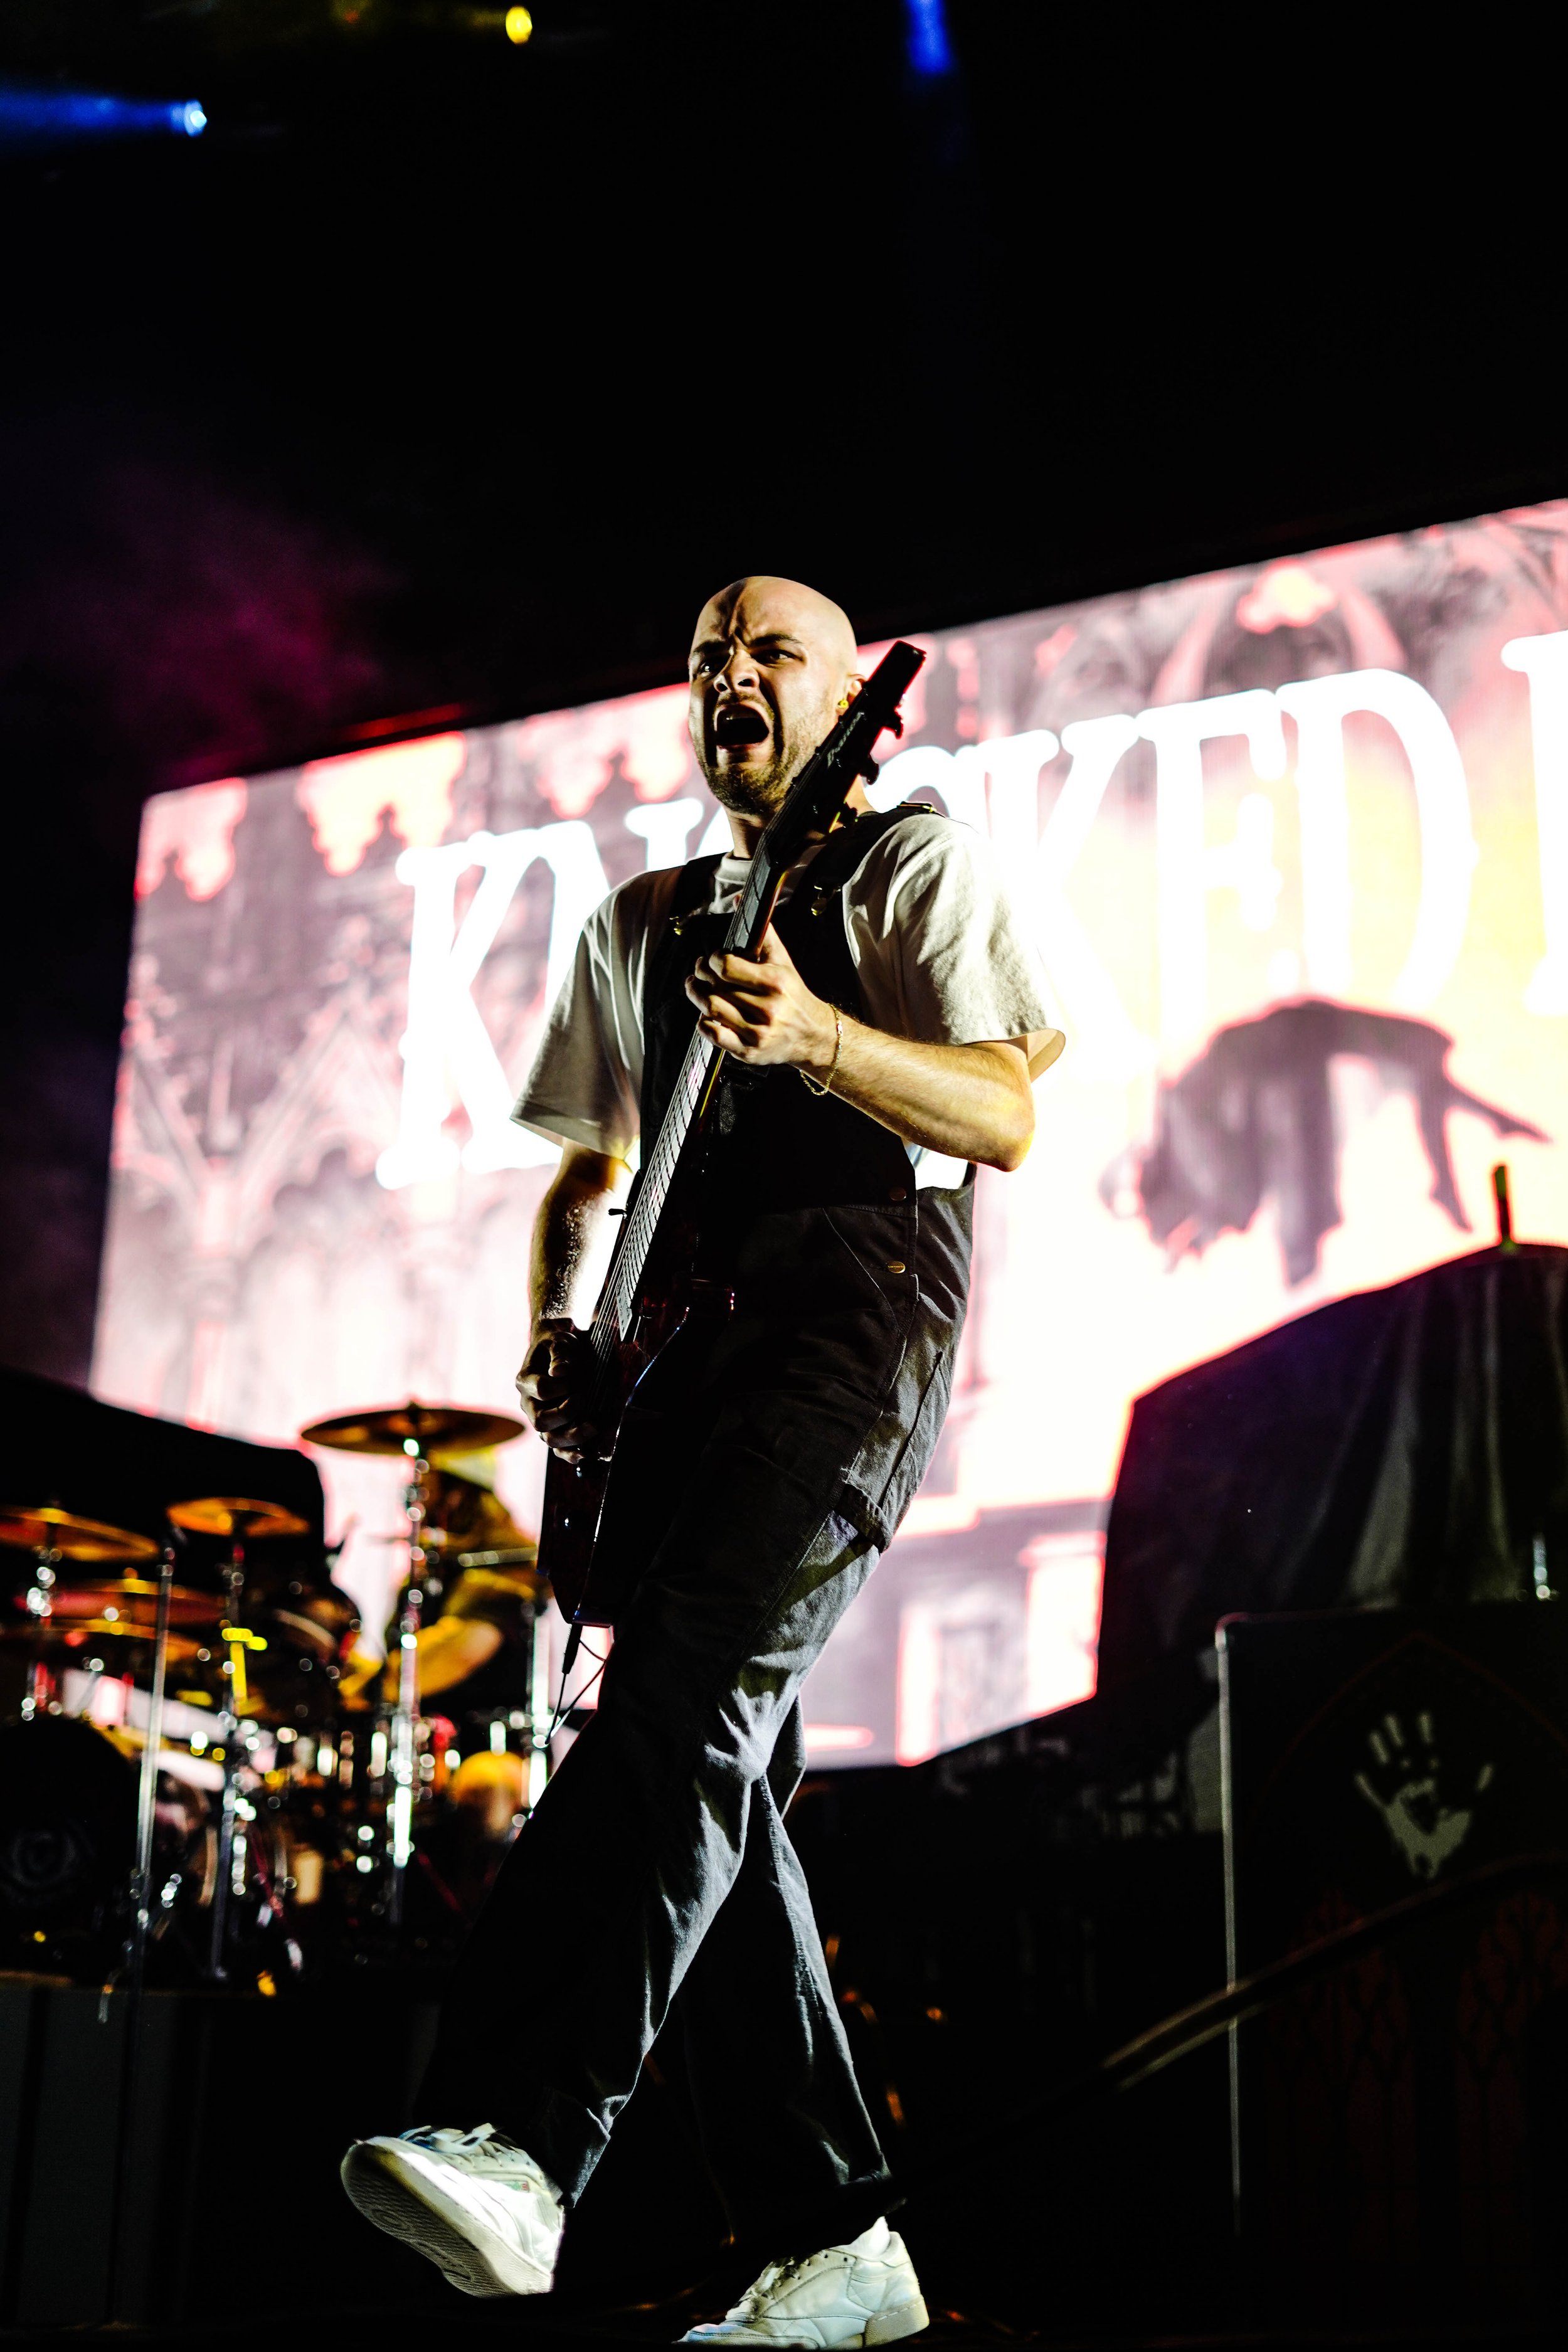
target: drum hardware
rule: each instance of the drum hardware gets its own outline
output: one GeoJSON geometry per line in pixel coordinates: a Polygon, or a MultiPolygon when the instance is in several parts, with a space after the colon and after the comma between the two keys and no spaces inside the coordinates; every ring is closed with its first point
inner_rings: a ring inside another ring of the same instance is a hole
{"type": "Polygon", "coordinates": [[[416,1794],[416,1724],[419,1710],[417,1637],[426,1595],[427,1553],[424,1543],[428,1464],[419,1433],[417,1408],[411,1414],[416,1428],[402,1443],[410,1479],[404,1496],[408,1524],[408,1573],[400,1612],[398,1695],[390,1727],[393,1799],[391,1816],[391,1875],[387,1923],[395,1932],[401,1927],[404,1913],[406,1871],[413,1855],[413,1811],[416,1794]]]}
{"type": "Polygon", "coordinates": [[[34,1581],[26,1595],[26,1606],[33,1620],[33,1654],[29,1663],[27,1686],[22,1710],[24,1720],[31,1720],[52,1698],[54,1681],[43,1652],[53,1612],[52,1593],[63,1553],[52,1541],[36,1550],[34,1581]]]}
{"type": "MultiPolygon", "coordinates": [[[[550,1773],[549,1737],[552,1722],[550,1626],[543,1596],[530,1611],[529,1643],[529,1703],[526,1708],[496,1709],[487,1717],[469,1715],[464,1730],[456,1733],[443,1763],[454,1773],[466,1757],[479,1750],[498,1754],[517,1752],[525,1759],[525,1808],[531,1812],[539,1801],[550,1773]]],[[[498,1556],[477,1555],[486,1565],[498,1556]]]]}
{"type": "Polygon", "coordinates": [[[84,1563],[145,1560],[158,1557],[160,1545],[140,1534],[78,1517],[53,1504],[37,1507],[0,1506],[0,1544],[84,1563]]]}
{"type": "MultiPolygon", "coordinates": [[[[89,1719],[95,1717],[95,1702],[106,1672],[106,1660],[100,1656],[91,1656],[86,1662],[87,1688],[80,1695],[80,1704],[74,1711],[89,1719]]],[[[123,1684],[118,1686],[123,1691],[123,1684]]]]}
{"type": "Polygon", "coordinates": [[[415,1452],[430,1447],[458,1451],[482,1451],[508,1443],[522,1433],[523,1423],[511,1414],[447,1405],[426,1405],[412,1400],[406,1404],[351,1412],[301,1427],[298,1437],[302,1444],[388,1456],[405,1454],[409,1440],[416,1440],[415,1452]]]}
{"type": "MultiPolygon", "coordinates": [[[[106,1638],[152,1635],[155,1631],[160,1600],[160,1584],[128,1574],[116,1580],[79,1582],[68,1580],[57,1581],[50,1596],[50,1613],[58,1627],[100,1633],[106,1638]]],[[[220,1612],[214,1595],[176,1584],[169,1594],[169,1625],[214,1633],[220,1612]]]]}
{"type": "MultiPolygon", "coordinates": [[[[161,1559],[153,1641],[153,1675],[140,1777],[136,1865],[132,1884],[132,1932],[128,1960],[129,1989],[137,2001],[143,1989],[147,1942],[151,1923],[153,1844],[157,1786],[162,1748],[170,1622],[175,1557],[173,1544],[164,1547],[161,1559]]],[[[130,2061],[134,2077],[135,2053],[130,2061]]]]}
{"type": "Polygon", "coordinates": [[[554,1716],[550,1695],[551,1675],[551,1648],[546,1608],[537,1602],[532,1614],[530,1643],[530,1744],[527,1801],[531,1813],[542,1793],[550,1771],[550,1733],[554,1716]]]}
{"type": "Polygon", "coordinates": [[[280,1506],[251,1498],[223,1496],[200,1498],[169,1506],[167,1515],[172,1524],[188,1532],[216,1536],[242,1543],[309,1535],[309,1522],[280,1506]]]}
{"type": "MultiPolygon", "coordinates": [[[[408,1573],[398,1607],[398,1693],[384,1736],[372,1732],[370,1780],[374,1782],[390,1770],[393,1795],[385,1814],[386,1924],[395,1935],[403,1924],[407,1871],[414,1855],[413,1816],[418,1788],[417,1726],[419,1721],[418,1634],[430,1584],[431,1556],[440,1546],[426,1539],[429,1451],[435,1447],[477,1450],[508,1443],[521,1433],[523,1425],[515,1416],[453,1406],[429,1406],[412,1399],[405,1404],[345,1414],[308,1425],[300,1432],[300,1443],[341,1450],[404,1458],[409,1474],[404,1499],[407,1522],[408,1573]],[[382,1771],[375,1770],[378,1736],[382,1740],[382,1771]]],[[[362,1872],[367,1857],[363,1852],[355,1860],[362,1872]]]]}
{"type": "Polygon", "coordinates": [[[136,1533],[78,1517],[51,1503],[39,1507],[0,1507],[0,1545],[33,1550],[35,1557],[34,1580],[26,1597],[35,1646],[21,1714],[27,1722],[47,1709],[54,1696],[54,1680],[45,1654],[50,1622],[57,1610],[56,1590],[61,1563],[67,1559],[89,1562],[148,1559],[156,1555],[158,1546],[136,1533]]]}
{"type": "Polygon", "coordinates": [[[320,1663],[335,1663],[340,1652],[341,1637],[316,1619],[296,1611],[274,1605],[268,1612],[272,1621],[306,1649],[311,1651],[320,1663]]]}
{"type": "Polygon", "coordinates": [[[268,1645],[266,1638],[243,1627],[226,1622],[220,1623],[219,1633],[230,1652],[228,1670],[235,1707],[242,1713],[248,1710],[250,1700],[246,1670],[246,1654],[247,1651],[265,1652],[268,1645]]]}
{"type": "MultiPolygon", "coordinates": [[[[246,1496],[201,1497],[169,1506],[167,1517],[176,1529],[229,1538],[229,1554],[222,1574],[227,1605],[217,1633],[227,1650],[222,1704],[216,1725],[224,1772],[218,1836],[217,1867],[210,1927],[208,1969],[215,1982],[227,1981],[230,1899],[245,1893],[247,1850],[247,1826],[256,1815],[240,1788],[240,1776],[258,1727],[248,1717],[247,1653],[266,1650],[267,1640],[243,1624],[247,1542],[309,1534],[309,1523],[279,1506],[246,1496]]],[[[264,1908],[268,1920],[275,1906],[275,1891],[264,1881],[264,1908]]]]}
{"type": "MultiPolygon", "coordinates": [[[[108,1672],[106,1657],[100,1654],[116,1644],[140,1665],[141,1654],[151,1652],[152,1628],[90,1618],[84,1622],[57,1621],[52,1636],[58,1644],[61,1662],[86,1656],[85,1673],[95,1683],[108,1672]]],[[[206,1663],[211,1654],[187,1633],[170,1633],[166,1652],[171,1664],[206,1663]]],[[[73,1704],[66,1696],[64,1680],[50,1672],[56,1685],[47,1710],[79,1714],[87,1711],[87,1696],[81,1692],[73,1704]]],[[[65,1665],[66,1678],[77,1669],[65,1665]]],[[[0,1640],[16,1639],[16,1635],[6,1633],[0,1640]]]]}
{"type": "Polygon", "coordinates": [[[506,1528],[474,1526],[466,1547],[448,1529],[439,1447],[502,1443],[522,1427],[509,1416],[412,1402],[307,1430],[307,1441],[402,1457],[408,1571],[395,1622],[396,1669],[386,1704],[351,1722],[337,1694],[338,1664],[357,1622],[350,1601],[321,1581],[321,1560],[255,1573],[253,1545],[310,1535],[306,1519],[252,1497],[210,1496],[174,1505],[168,1514],[175,1543],[216,1538],[217,1570],[195,1576],[190,1554],[106,1523],[80,1519],[58,1507],[0,1509],[0,1542],[32,1553],[30,1583],[17,1579],[0,1643],[32,1705],[11,1698],[13,1739],[37,1719],[68,1740],[15,1762],[6,1833],[21,1853],[39,1853],[68,1832],[75,1781],[97,1790],[78,1864],[59,1846],[59,1881],[0,1885],[0,1913],[30,1965],[32,1927],[62,1944],[68,1965],[135,1990],[170,1977],[247,1989],[260,1968],[279,1985],[303,1964],[293,1929],[325,1957],[363,1937],[425,1953],[429,1890],[408,1884],[446,1851],[447,1795],[460,1756],[496,1738],[521,1760],[526,1812],[544,1779],[549,1674],[544,1629],[529,1607],[532,1549],[506,1528]],[[424,1712],[418,1635],[447,1578],[471,1570],[509,1575],[535,1620],[527,1706],[456,1730],[446,1717],[424,1712]]]}

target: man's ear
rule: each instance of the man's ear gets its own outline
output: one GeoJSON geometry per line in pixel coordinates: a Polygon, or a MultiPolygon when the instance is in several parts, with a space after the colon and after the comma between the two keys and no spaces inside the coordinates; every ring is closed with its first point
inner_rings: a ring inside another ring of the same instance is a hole
{"type": "Polygon", "coordinates": [[[837,704],[837,709],[840,713],[847,709],[851,701],[860,693],[866,680],[858,675],[851,674],[846,681],[846,691],[837,704]]]}

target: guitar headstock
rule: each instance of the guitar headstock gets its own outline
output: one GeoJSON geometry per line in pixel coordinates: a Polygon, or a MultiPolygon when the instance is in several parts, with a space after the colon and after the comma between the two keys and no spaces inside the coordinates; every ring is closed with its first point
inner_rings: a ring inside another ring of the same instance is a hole
{"type": "Polygon", "coordinates": [[[896,641],[848,705],[834,729],[804,766],[784,803],[768,824],[755,853],[755,862],[766,870],[781,872],[788,866],[812,835],[828,830],[858,778],[869,770],[874,744],[883,730],[902,733],[899,705],[926,657],[920,648],[901,640],[896,641]]]}

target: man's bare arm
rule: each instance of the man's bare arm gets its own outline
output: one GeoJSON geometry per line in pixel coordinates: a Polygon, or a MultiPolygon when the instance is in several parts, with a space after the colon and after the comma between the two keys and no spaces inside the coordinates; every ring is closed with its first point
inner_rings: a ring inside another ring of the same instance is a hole
{"type": "Polygon", "coordinates": [[[1035,1117],[1029,1067],[1037,1039],[1003,1040],[967,1045],[928,1044],[904,1039],[863,1025],[818,998],[807,988],[776,933],[770,929],[757,963],[735,957],[709,957],[687,986],[709,1035],[734,1057],[750,1065],[794,1065],[822,1083],[830,1077],[833,1092],[910,1142],[941,1153],[1011,1171],[1022,1164],[1033,1138],[1035,1117]]]}
{"type": "Polygon", "coordinates": [[[523,1412],[546,1443],[569,1458],[576,1458],[582,1435],[577,1402],[584,1369],[584,1342],[574,1318],[587,1318],[593,1301],[586,1294],[607,1240],[609,1212],[629,1187],[630,1171],[622,1160],[581,1145],[566,1144],[557,1173],[542,1200],[533,1228],[529,1277],[532,1328],[517,1386],[523,1412]]]}
{"type": "Polygon", "coordinates": [[[531,1310],[535,1329],[545,1320],[585,1317],[592,1301],[580,1297],[585,1269],[590,1269],[604,1247],[610,1209],[624,1196],[630,1183],[630,1171],[623,1160],[570,1142],[564,1146],[557,1172],[542,1197],[532,1232],[530,1276],[531,1310]]]}

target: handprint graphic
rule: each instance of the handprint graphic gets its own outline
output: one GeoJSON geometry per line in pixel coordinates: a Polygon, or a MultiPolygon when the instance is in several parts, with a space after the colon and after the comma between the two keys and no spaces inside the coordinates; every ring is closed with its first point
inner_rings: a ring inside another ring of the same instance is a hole
{"type": "Polygon", "coordinates": [[[1467,1805],[1450,1805],[1439,1795],[1439,1764],[1432,1717],[1424,1711],[1415,1717],[1416,1741],[1409,1743],[1400,1718],[1390,1712],[1368,1733],[1367,1743],[1376,1770],[1357,1772],[1354,1785],[1381,1815],[1396,1849],[1415,1878],[1433,1880],[1467,1837],[1473,1819],[1474,1801],[1491,1782],[1494,1768],[1489,1762],[1480,1766],[1467,1805]]]}

